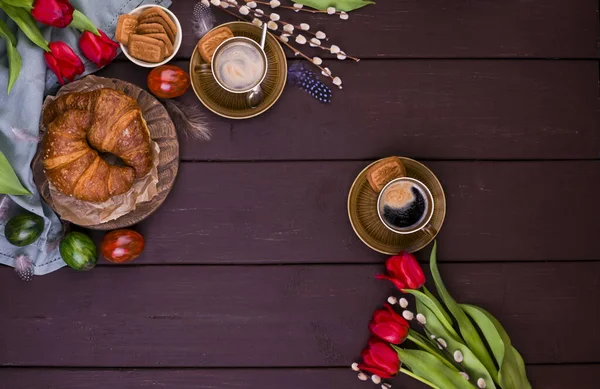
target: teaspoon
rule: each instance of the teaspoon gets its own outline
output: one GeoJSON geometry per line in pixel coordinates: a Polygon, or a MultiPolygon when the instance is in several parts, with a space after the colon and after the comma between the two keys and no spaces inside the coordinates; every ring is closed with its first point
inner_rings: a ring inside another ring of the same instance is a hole
{"type": "MultiPolygon", "coordinates": [[[[264,97],[264,93],[259,83],[246,95],[246,102],[250,108],[256,108],[263,101],[264,97]]],[[[260,44],[261,49],[264,50],[266,38],[267,28],[267,24],[263,22],[263,26],[260,44]]]]}

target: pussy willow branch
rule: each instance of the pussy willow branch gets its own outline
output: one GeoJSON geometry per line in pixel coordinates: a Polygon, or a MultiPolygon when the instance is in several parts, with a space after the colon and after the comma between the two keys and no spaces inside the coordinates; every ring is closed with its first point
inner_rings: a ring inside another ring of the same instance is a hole
{"type": "MultiPolygon", "coordinates": [[[[321,70],[321,74],[331,79],[338,88],[342,90],[342,85],[335,84],[336,78],[332,74],[330,70],[315,63],[314,63],[313,59],[309,57],[291,45],[280,35],[283,33],[276,29],[273,33],[273,34],[278,40],[289,48],[293,51],[295,55],[299,55],[308,60],[312,64],[321,70]],[[274,32],[280,33],[277,36],[274,32]]],[[[246,15],[237,14],[228,10],[228,9],[221,6],[216,6],[221,10],[239,19],[247,21],[246,15]]],[[[233,7],[239,10],[241,6],[234,2],[227,0],[222,0],[222,2],[228,4],[228,6],[233,7]]],[[[268,14],[259,15],[253,9],[252,12],[254,15],[259,17],[263,15],[268,16],[268,14]]],[[[287,34],[291,36],[294,34],[287,34]]],[[[338,78],[338,81],[342,82],[338,78]]]]}
{"type": "MultiPolygon", "coordinates": [[[[292,25],[294,28],[293,32],[285,32],[287,31],[280,32],[277,28],[276,30],[280,35],[285,34],[288,36],[296,37],[302,33],[310,34],[316,37],[317,34],[309,30],[303,30],[300,26],[289,23],[281,19],[272,22],[275,23],[279,22],[283,25],[292,25]]],[[[261,8],[259,13],[256,8],[249,8],[249,12],[251,12],[255,18],[261,19],[263,16],[270,20],[270,15],[274,12],[266,13],[261,8]]],[[[234,7],[239,10],[241,7],[238,3],[230,0],[221,0],[222,3],[226,3],[229,6],[234,7]]],[[[327,52],[331,52],[331,46],[324,46],[320,44],[318,45],[313,44],[311,47],[317,47],[327,52]]],[[[360,59],[359,58],[349,55],[344,52],[344,57],[352,60],[359,63],[360,59]]],[[[269,3],[267,2],[247,1],[245,0],[246,4],[253,2],[259,4],[264,4],[269,5],[269,3]]],[[[309,39],[307,44],[311,45],[309,39]]],[[[325,39],[326,40],[330,39],[327,36],[325,39]]],[[[226,9],[222,7],[218,8],[226,9]]],[[[293,7],[290,8],[294,9],[293,7]]]]}
{"type": "MultiPolygon", "coordinates": [[[[275,8],[280,8],[292,10],[296,12],[305,12],[315,14],[319,14],[323,13],[328,14],[328,11],[326,10],[307,9],[303,8],[296,8],[292,6],[288,6],[280,5],[279,6],[275,8]]],[[[270,6],[270,2],[260,1],[248,0],[244,0],[245,3],[254,2],[258,4],[270,6]]],[[[335,12],[334,14],[340,15],[343,12],[335,12]]]]}
{"type": "MultiPolygon", "coordinates": [[[[334,77],[323,67],[314,63],[312,59],[300,51],[298,50],[287,42],[283,40],[280,36],[276,36],[278,40],[289,48],[293,51],[295,55],[299,55],[311,62],[313,65],[320,69],[323,75],[328,77],[332,80],[334,80],[334,77]]],[[[340,84],[339,88],[342,89],[342,87],[340,84]]]]}

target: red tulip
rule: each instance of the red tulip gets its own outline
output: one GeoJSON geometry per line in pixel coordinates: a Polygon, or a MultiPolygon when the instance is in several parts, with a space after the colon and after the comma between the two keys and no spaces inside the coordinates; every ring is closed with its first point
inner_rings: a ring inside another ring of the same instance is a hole
{"type": "Polygon", "coordinates": [[[372,334],[392,344],[399,344],[403,342],[408,335],[410,327],[407,321],[401,316],[397,314],[389,304],[385,304],[385,309],[376,310],[369,325],[369,329],[372,334]]]}
{"type": "Polygon", "coordinates": [[[406,252],[401,252],[400,254],[389,258],[386,262],[387,275],[378,275],[377,278],[390,280],[399,289],[418,289],[425,284],[425,277],[421,268],[414,255],[406,252]]]}
{"type": "Polygon", "coordinates": [[[50,51],[43,54],[47,65],[56,75],[60,83],[64,85],[64,78],[71,82],[78,75],[83,73],[85,69],[83,62],[81,60],[68,45],[60,41],[49,43],[50,51]]]}
{"type": "Polygon", "coordinates": [[[98,36],[89,31],[84,31],[79,40],[79,47],[85,56],[99,67],[102,67],[110,63],[117,56],[117,49],[119,46],[116,42],[112,40],[102,31],[98,30],[101,36],[98,36]]]}
{"type": "Polygon", "coordinates": [[[360,370],[364,370],[377,375],[382,378],[390,378],[398,373],[400,368],[400,361],[397,353],[386,343],[373,338],[369,342],[367,348],[362,351],[363,364],[359,364],[358,366],[360,370]]]}
{"type": "Polygon", "coordinates": [[[43,24],[44,24],[60,28],[66,27],[72,22],[73,18],[74,7],[70,4],[68,0],[35,0],[31,14],[35,20],[43,24]]]}

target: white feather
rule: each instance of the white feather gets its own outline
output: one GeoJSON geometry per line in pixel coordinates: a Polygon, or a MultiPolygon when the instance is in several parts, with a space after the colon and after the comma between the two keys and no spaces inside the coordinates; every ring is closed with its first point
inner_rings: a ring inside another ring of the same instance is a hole
{"type": "Polygon", "coordinates": [[[206,118],[199,104],[188,105],[171,100],[165,100],[166,107],[175,125],[176,129],[189,138],[207,141],[211,139],[211,132],[206,118]]]}
{"type": "Polygon", "coordinates": [[[38,141],[38,137],[36,134],[35,136],[31,134],[25,130],[17,128],[10,126],[11,130],[13,134],[13,138],[17,140],[37,143],[38,141]]]}
{"type": "Polygon", "coordinates": [[[192,30],[196,39],[200,39],[209,31],[215,26],[215,17],[213,13],[209,7],[200,2],[195,4],[191,20],[192,30]]]}

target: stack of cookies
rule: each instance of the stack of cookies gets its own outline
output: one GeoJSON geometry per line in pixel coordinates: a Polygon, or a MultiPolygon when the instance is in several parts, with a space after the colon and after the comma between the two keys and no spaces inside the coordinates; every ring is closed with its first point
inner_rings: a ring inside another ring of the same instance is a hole
{"type": "Polygon", "coordinates": [[[165,11],[159,7],[152,7],[145,9],[138,15],[124,14],[119,17],[116,32],[116,39],[128,48],[128,53],[133,57],[140,60],[152,63],[156,63],[161,62],[172,55],[174,51],[175,38],[177,34],[177,26],[165,11]]]}

